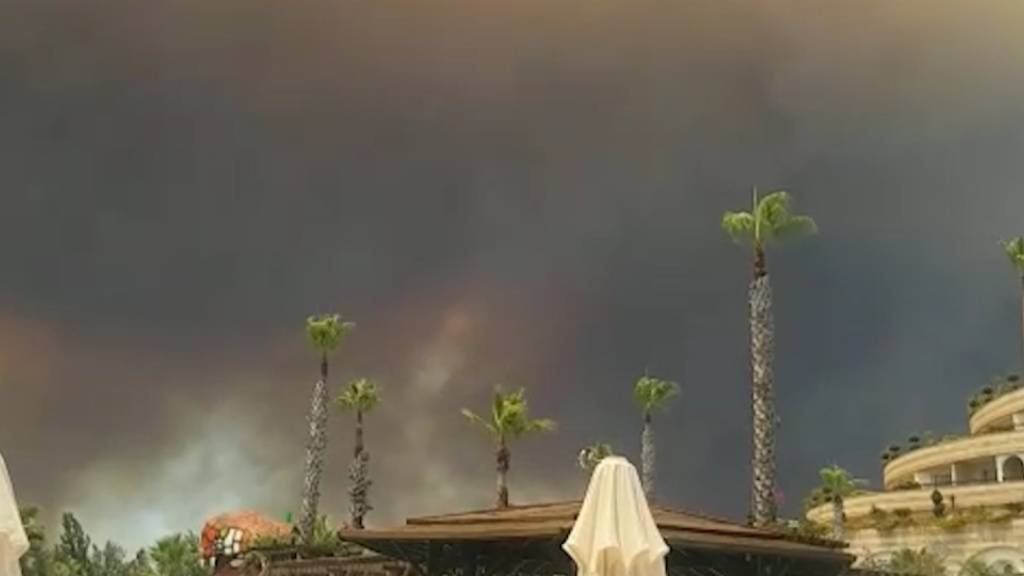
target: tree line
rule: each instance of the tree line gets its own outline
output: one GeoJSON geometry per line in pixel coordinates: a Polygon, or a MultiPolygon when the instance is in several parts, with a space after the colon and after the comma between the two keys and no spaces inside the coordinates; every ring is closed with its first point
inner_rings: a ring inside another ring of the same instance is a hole
{"type": "Polygon", "coordinates": [[[78,519],[70,512],[62,514],[60,533],[55,542],[48,542],[45,528],[39,518],[39,508],[26,507],[19,510],[30,546],[28,552],[19,560],[23,576],[204,576],[208,573],[201,563],[198,538],[193,532],[176,533],[159,539],[153,545],[140,549],[131,557],[121,545],[108,541],[102,547],[89,536],[78,519]]]}

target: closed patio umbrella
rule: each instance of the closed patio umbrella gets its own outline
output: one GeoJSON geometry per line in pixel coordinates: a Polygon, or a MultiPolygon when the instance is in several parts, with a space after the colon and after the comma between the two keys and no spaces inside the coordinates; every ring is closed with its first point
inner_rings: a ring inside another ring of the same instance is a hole
{"type": "Polygon", "coordinates": [[[563,548],[576,563],[579,576],[666,576],[665,557],[670,550],[661,535],[650,511],[635,467],[622,457],[606,457],[595,469],[579,514],[563,548]]]}
{"type": "Polygon", "coordinates": [[[2,455],[0,455],[0,576],[21,576],[19,560],[29,548],[28,540],[22,524],[12,485],[2,455]]]}

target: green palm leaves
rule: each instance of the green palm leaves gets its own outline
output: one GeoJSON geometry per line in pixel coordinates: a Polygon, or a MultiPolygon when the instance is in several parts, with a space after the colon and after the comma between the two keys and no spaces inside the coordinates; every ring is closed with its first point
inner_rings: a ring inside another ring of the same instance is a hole
{"type": "Polygon", "coordinates": [[[751,212],[726,212],[722,218],[722,229],[736,242],[750,241],[756,246],[760,247],[771,241],[778,241],[793,237],[811,234],[817,232],[817,226],[811,217],[793,214],[791,210],[792,197],[786,191],[776,191],[759,199],[755,189],[751,212]]]}
{"type": "Polygon", "coordinates": [[[380,396],[378,387],[374,381],[366,378],[362,378],[350,382],[346,388],[340,393],[336,399],[337,406],[344,411],[355,412],[362,414],[370,412],[377,406],[380,401],[380,396]]]}
{"type": "Polygon", "coordinates": [[[306,329],[308,337],[316,349],[324,354],[334,351],[343,341],[347,334],[357,326],[354,322],[343,321],[340,315],[336,314],[309,316],[306,322],[306,329]]]}
{"type": "Polygon", "coordinates": [[[551,431],[556,428],[555,422],[547,419],[533,419],[529,417],[528,405],[524,389],[519,389],[513,392],[505,393],[499,390],[495,391],[492,401],[491,411],[488,417],[484,418],[467,409],[462,410],[463,415],[471,422],[488,431],[496,442],[516,439],[526,434],[534,432],[551,431]]]}
{"type": "Polygon", "coordinates": [[[842,541],[844,537],[844,525],[845,521],[844,502],[845,498],[857,492],[859,486],[864,485],[864,481],[853,477],[850,473],[836,465],[820,469],[819,473],[821,484],[812,495],[811,500],[824,500],[831,503],[833,515],[832,526],[832,538],[837,541],[842,541]]]}
{"type": "Polygon", "coordinates": [[[856,478],[846,470],[836,465],[831,465],[820,470],[819,474],[821,481],[820,489],[823,497],[831,501],[838,499],[843,499],[857,492],[860,487],[866,484],[866,481],[856,478]]]}
{"type": "Polygon", "coordinates": [[[580,468],[587,471],[592,471],[599,464],[601,460],[614,455],[613,450],[609,444],[605,443],[595,443],[580,450],[577,461],[580,468]]]}
{"type": "Polygon", "coordinates": [[[1024,275],[1024,237],[1017,237],[1003,243],[1003,247],[1006,254],[1011,263],[1020,274],[1024,275]]]}
{"type": "Polygon", "coordinates": [[[1022,344],[1024,344],[1024,237],[1017,237],[1003,243],[1004,250],[1011,263],[1014,267],[1021,279],[1021,328],[1022,344]]]}
{"type": "Polygon", "coordinates": [[[664,406],[667,401],[678,394],[679,388],[676,383],[647,376],[643,376],[637,381],[634,387],[634,398],[639,407],[643,410],[645,414],[651,412],[664,406]]]}

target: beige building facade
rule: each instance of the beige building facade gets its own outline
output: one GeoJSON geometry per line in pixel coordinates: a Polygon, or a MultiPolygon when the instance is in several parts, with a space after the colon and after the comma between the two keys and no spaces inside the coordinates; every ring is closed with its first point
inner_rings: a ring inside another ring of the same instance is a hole
{"type": "MultiPolygon", "coordinates": [[[[901,549],[928,550],[945,558],[951,576],[959,574],[968,563],[974,561],[1006,573],[1024,574],[1024,390],[1016,386],[987,399],[971,413],[967,436],[915,444],[906,450],[893,446],[885,457],[882,491],[861,493],[845,499],[845,538],[861,566],[884,560],[901,549]]],[[[811,508],[806,515],[809,520],[826,525],[832,524],[833,510],[830,503],[811,508]]]]}

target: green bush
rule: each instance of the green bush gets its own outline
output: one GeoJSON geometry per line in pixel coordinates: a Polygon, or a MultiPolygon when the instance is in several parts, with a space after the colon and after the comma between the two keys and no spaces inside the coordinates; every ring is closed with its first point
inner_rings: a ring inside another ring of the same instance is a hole
{"type": "Polygon", "coordinates": [[[1021,389],[1024,384],[1022,384],[1020,375],[1015,373],[1012,373],[995,377],[989,383],[978,390],[968,399],[967,406],[968,415],[971,416],[980,409],[992,401],[1004,395],[1021,389]]]}

